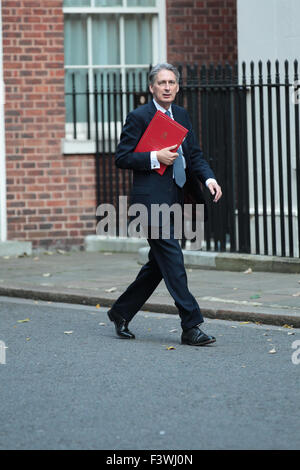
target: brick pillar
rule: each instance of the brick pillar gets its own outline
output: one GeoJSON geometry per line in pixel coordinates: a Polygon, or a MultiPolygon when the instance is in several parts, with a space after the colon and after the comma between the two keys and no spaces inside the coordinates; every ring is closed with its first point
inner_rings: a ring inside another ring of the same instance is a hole
{"type": "Polygon", "coordinates": [[[66,157],[62,155],[61,144],[65,131],[64,66],[64,33],[63,0],[3,0],[3,35],[4,77],[6,96],[5,116],[6,120],[8,239],[28,240],[33,242],[33,246],[61,246],[81,244],[85,233],[93,233],[95,208],[94,181],[94,156],[82,157],[66,157]]]}

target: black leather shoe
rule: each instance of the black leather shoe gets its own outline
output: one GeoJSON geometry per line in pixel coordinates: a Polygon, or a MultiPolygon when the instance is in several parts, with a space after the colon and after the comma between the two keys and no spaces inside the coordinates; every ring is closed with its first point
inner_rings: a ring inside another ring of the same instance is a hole
{"type": "Polygon", "coordinates": [[[215,342],[216,338],[212,336],[210,336],[204,333],[199,327],[200,326],[196,326],[190,329],[182,331],[181,342],[182,344],[186,344],[194,346],[202,346],[210,344],[215,342]]]}
{"type": "Polygon", "coordinates": [[[107,313],[110,320],[114,323],[117,335],[122,338],[125,339],[134,339],[135,335],[128,329],[128,324],[129,322],[122,317],[122,316],[112,309],[110,309],[107,313]]]}

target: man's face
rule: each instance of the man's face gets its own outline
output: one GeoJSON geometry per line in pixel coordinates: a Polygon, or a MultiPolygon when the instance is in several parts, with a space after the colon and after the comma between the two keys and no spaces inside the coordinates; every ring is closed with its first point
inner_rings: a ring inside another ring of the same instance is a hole
{"type": "Polygon", "coordinates": [[[157,103],[167,110],[175,99],[176,95],[179,90],[179,86],[176,80],[175,74],[171,71],[163,69],[163,70],[159,71],[156,77],[154,84],[149,86],[150,90],[153,95],[153,97],[157,103]]]}

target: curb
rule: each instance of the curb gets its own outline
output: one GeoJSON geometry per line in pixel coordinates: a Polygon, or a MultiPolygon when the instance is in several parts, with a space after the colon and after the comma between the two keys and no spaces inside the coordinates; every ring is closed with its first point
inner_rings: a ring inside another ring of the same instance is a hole
{"type": "MultiPolygon", "coordinates": [[[[186,267],[224,271],[242,272],[250,268],[254,271],[259,272],[270,272],[296,274],[300,273],[300,259],[290,258],[284,258],[269,256],[245,254],[227,253],[197,251],[183,250],[184,259],[184,263],[186,267]]],[[[148,260],[149,247],[143,247],[138,250],[138,260],[139,264],[145,264],[148,260]]]]}
{"type": "Polygon", "coordinates": [[[5,242],[0,242],[0,257],[5,256],[19,256],[25,254],[29,256],[32,255],[32,243],[30,242],[14,241],[3,241],[5,242]]]}
{"type": "MultiPolygon", "coordinates": [[[[12,297],[36,300],[66,303],[89,306],[95,306],[99,303],[101,307],[111,307],[115,300],[105,297],[94,297],[89,295],[68,293],[64,292],[50,292],[45,290],[25,288],[0,287],[0,296],[12,297]]],[[[300,328],[300,317],[296,317],[291,315],[285,315],[267,314],[255,312],[245,312],[222,309],[210,309],[200,307],[204,317],[212,319],[239,321],[260,322],[258,323],[281,326],[289,325],[295,328],[300,328]]],[[[178,311],[176,307],[170,305],[155,303],[146,303],[141,309],[141,311],[150,311],[156,313],[163,313],[167,314],[178,315],[178,311]]]]}
{"type": "MultiPolygon", "coordinates": [[[[185,266],[197,269],[209,269],[223,271],[233,271],[235,272],[244,271],[250,268],[255,271],[260,272],[292,273],[296,274],[300,273],[300,259],[284,257],[222,252],[211,252],[203,251],[183,250],[185,266]]],[[[89,235],[85,237],[84,246],[85,251],[90,252],[108,252],[138,253],[138,262],[141,264],[147,263],[148,259],[149,246],[146,240],[142,238],[118,237],[113,237],[94,235],[89,235]]]]}
{"type": "Polygon", "coordinates": [[[107,251],[114,252],[137,253],[140,248],[149,246],[146,240],[141,238],[117,237],[109,237],[97,235],[89,235],[85,237],[84,244],[84,250],[87,252],[103,252],[107,251]]]}

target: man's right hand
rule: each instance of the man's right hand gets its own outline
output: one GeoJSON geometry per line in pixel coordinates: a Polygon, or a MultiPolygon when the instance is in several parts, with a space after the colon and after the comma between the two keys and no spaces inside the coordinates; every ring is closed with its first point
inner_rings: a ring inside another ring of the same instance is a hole
{"type": "Polygon", "coordinates": [[[175,150],[177,147],[177,145],[172,145],[174,146],[167,147],[158,151],[157,152],[157,159],[159,162],[164,164],[168,166],[173,165],[173,164],[178,155],[179,154],[171,150],[175,150]]]}

